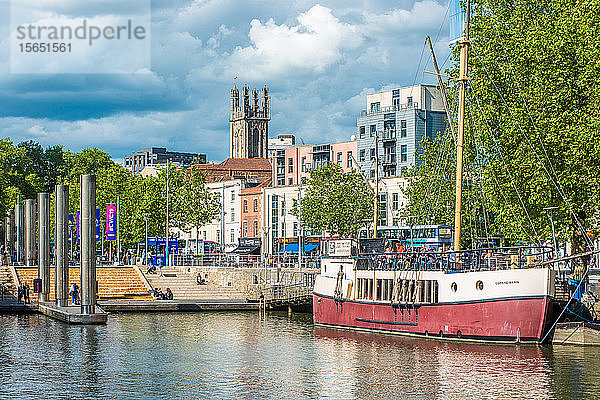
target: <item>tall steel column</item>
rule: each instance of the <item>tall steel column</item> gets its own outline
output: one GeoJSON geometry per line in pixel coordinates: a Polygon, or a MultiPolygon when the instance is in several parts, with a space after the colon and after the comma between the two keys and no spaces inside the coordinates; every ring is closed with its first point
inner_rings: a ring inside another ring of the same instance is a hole
{"type": "Polygon", "coordinates": [[[16,262],[21,263],[23,262],[24,256],[24,208],[20,201],[20,196],[15,208],[15,215],[16,239],[16,262]]]}
{"type": "Polygon", "coordinates": [[[34,266],[36,263],[36,256],[35,252],[36,244],[36,234],[35,230],[36,220],[36,199],[27,199],[25,203],[25,248],[26,252],[25,259],[25,264],[28,266],[34,266]]]}
{"type": "Polygon", "coordinates": [[[81,237],[80,241],[81,249],[80,281],[81,285],[81,310],[82,314],[91,314],[95,313],[96,294],[96,245],[95,240],[96,212],[96,179],[95,175],[82,175],[80,182],[80,221],[81,237]]]}
{"type": "Polygon", "coordinates": [[[55,190],[55,263],[56,267],[55,276],[55,292],[56,302],[59,307],[67,306],[68,298],[69,276],[68,247],[68,240],[69,188],[67,185],[56,185],[55,190]]]}
{"type": "Polygon", "coordinates": [[[50,288],[50,272],[49,241],[50,234],[49,229],[50,226],[49,221],[50,214],[49,193],[38,193],[38,265],[39,277],[42,282],[42,290],[40,296],[40,301],[45,302],[49,300],[50,288]]]}
{"type": "Polygon", "coordinates": [[[12,218],[11,217],[11,211],[9,211],[5,217],[4,222],[5,240],[4,247],[8,254],[12,254],[13,245],[12,234],[13,230],[11,222],[12,218]]]}

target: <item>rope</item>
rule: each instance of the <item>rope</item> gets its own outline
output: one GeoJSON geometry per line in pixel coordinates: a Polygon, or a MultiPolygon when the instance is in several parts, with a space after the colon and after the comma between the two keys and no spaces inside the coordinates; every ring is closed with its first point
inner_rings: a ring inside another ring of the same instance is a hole
{"type": "Polygon", "coordinates": [[[477,106],[482,116],[489,133],[494,142],[496,146],[496,151],[499,156],[506,171],[509,177],[509,181],[515,192],[519,200],[524,211],[528,221],[532,228],[536,241],[541,244],[540,238],[528,212],[524,202],[517,187],[516,186],[512,175],[504,157],[500,150],[501,148],[496,138],[484,113],[478,98],[471,89],[471,91],[466,93],[470,99],[469,93],[474,97],[477,106]]]}

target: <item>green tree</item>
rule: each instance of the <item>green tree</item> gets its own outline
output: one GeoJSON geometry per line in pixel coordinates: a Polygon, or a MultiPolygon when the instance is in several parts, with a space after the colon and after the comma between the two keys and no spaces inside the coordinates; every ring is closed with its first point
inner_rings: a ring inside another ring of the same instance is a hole
{"type": "MultiPolygon", "coordinates": [[[[358,171],[353,171],[345,174],[337,163],[329,163],[311,171],[306,190],[302,197],[301,210],[301,223],[306,227],[314,231],[323,232],[348,237],[357,235],[359,229],[365,225],[364,220],[372,217],[373,211],[373,191],[358,171]]],[[[298,217],[299,210],[296,203],[291,211],[298,217]]]]}
{"type": "Polygon", "coordinates": [[[171,172],[172,191],[173,217],[175,224],[184,231],[189,232],[195,228],[197,238],[199,228],[214,219],[221,211],[221,207],[218,193],[211,193],[206,186],[206,175],[203,171],[193,168],[186,170],[175,170],[171,172]]]}
{"type": "Polygon", "coordinates": [[[0,215],[3,216],[16,204],[17,198],[20,194],[23,198],[34,198],[36,194],[43,186],[43,181],[38,175],[31,173],[29,167],[30,161],[27,156],[25,149],[14,146],[10,138],[0,139],[0,215]]]}
{"type": "Polygon", "coordinates": [[[598,216],[600,193],[600,112],[600,1],[553,0],[510,2],[495,0],[476,0],[474,4],[470,71],[471,85],[470,103],[474,122],[470,130],[473,137],[480,131],[480,144],[488,157],[484,171],[484,181],[498,181],[497,190],[488,190],[490,204],[506,235],[526,239],[523,225],[532,237],[547,238],[551,235],[549,220],[542,208],[549,206],[559,207],[554,216],[560,237],[571,237],[575,251],[580,253],[585,245],[581,231],[575,223],[572,213],[576,214],[585,229],[592,228],[598,216]],[[522,206],[527,212],[527,219],[516,219],[507,204],[522,206]]]}

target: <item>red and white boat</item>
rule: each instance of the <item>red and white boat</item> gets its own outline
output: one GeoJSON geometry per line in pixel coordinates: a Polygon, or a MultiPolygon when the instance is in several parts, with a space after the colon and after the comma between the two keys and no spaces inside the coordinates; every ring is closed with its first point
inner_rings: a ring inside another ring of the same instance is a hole
{"type": "MultiPolygon", "coordinates": [[[[321,273],[316,277],[313,298],[314,321],[317,325],[413,335],[478,340],[540,342],[550,327],[555,290],[554,286],[556,271],[545,267],[528,267],[525,260],[515,268],[519,262],[508,250],[504,257],[494,259],[493,268],[490,263],[471,268],[456,270],[457,263],[444,258],[453,255],[439,253],[426,255],[406,254],[355,256],[329,256],[322,259],[321,273]],[[427,265],[415,259],[427,257],[436,261],[427,265]]],[[[527,260],[532,261],[531,255],[527,260]]]]}

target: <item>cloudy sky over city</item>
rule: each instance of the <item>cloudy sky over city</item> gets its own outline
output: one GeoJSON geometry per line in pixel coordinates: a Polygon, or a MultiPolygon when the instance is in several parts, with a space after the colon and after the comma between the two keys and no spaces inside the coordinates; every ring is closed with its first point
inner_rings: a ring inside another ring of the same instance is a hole
{"type": "MultiPolygon", "coordinates": [[[[446,0],[395,1],[383,0],[348,1],[270,0],[155,0],[151,1],[150,66],[131,73],[41,73],[32,74],[11,70],[11,33],[10,0],[0,1],[0,137],[9,137],[15,142],[34,140],[46,145],[61,144],[75,151],[85,147],[97,147],[107,151],[118,161],[137,148],[153,146],[167,147],[171,150],[206,153],[209,160],[220,161],[229,155],[229,93],[234,83],[259,88],[267,84],[272,96],[271,138],[281,133],[292,133],[306,143],[322,143],[349,139],[356,131],[356,117],[365,106],[367,93],[398,86],[435,82],[422,71],[432,69],[428,51],[423,52],[425,36],[429,35],[434,40],[439,64],[448,65],[448,4],[446,0]]],[[[55,12],[75,16],[101,1],[38,0],[56,6],[55,12]]],[[[132,13],[121,1],[105,0],[102,12],[107,14],[132,13]]],[[[128,54],[106,53],[101,65],[111,65],[132,55],[129,48],[128,54]]],[[[85,71],[87,59],[74,61],[85,71]]],[[[60,58],[53,68],[61,68],[60,58]]]]}

